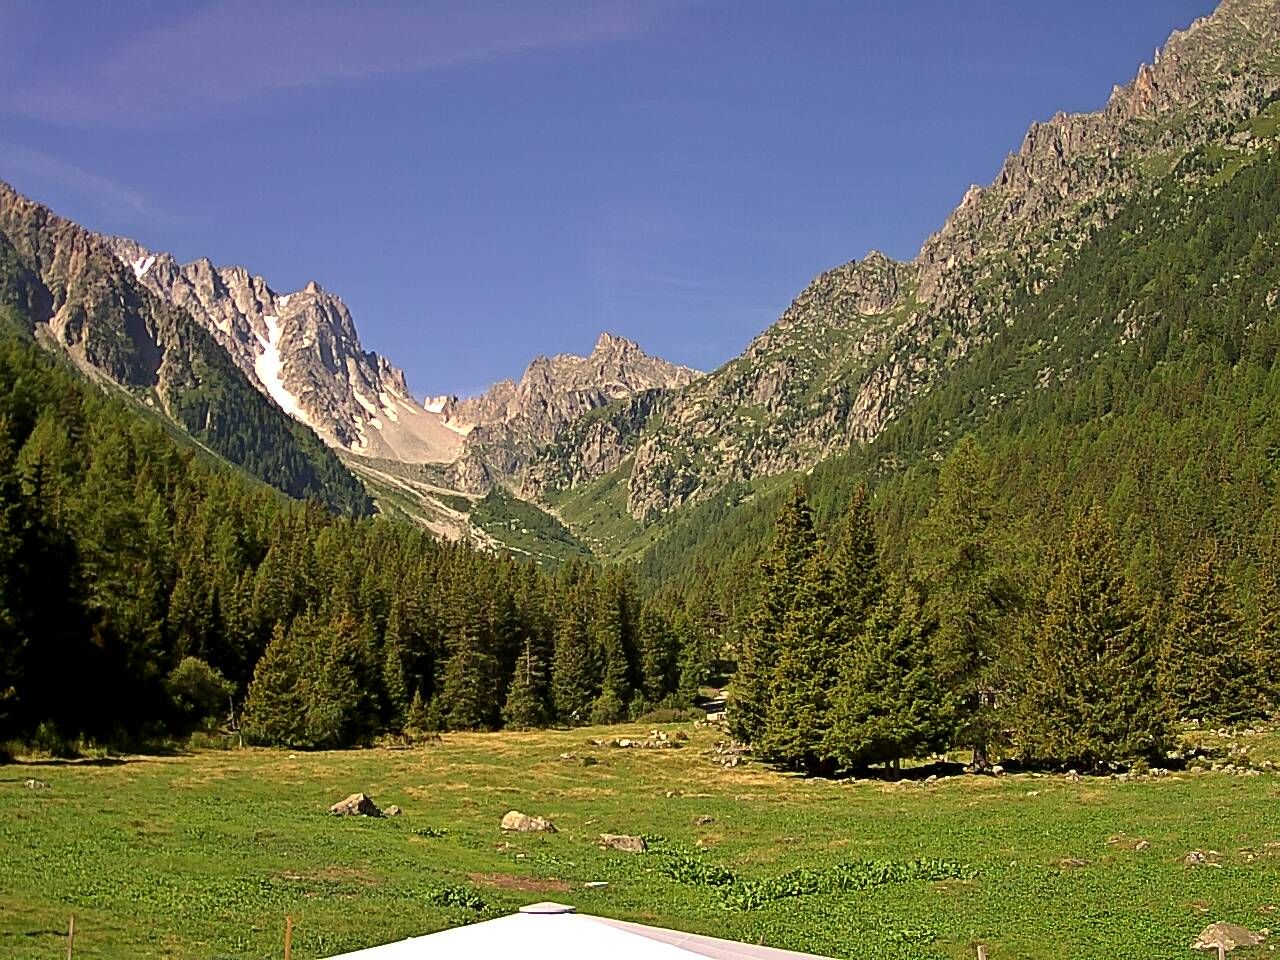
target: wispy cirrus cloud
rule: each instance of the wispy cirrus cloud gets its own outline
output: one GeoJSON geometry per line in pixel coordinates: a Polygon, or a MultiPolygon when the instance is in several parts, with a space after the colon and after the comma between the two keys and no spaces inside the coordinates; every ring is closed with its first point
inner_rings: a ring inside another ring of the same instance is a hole
{"type": "Polygon", "coordinates": [[[10,85],[0,96],[0,110],[8,114],[63,125],[83,127],[137,127],[203,116],[284,91],[355,82],[385,75],[420,73],[547,49],[571,47],[626,37],[642,31],[666,3],[655,0],[472,0],[453,2],[398,0],[360,4],[336,0],[217,0],[177,20],[124,35],[84,62],[81,69],[10,85]]]}
{"type": "Polygon", "coordinates": [[[36,188],[66,190],[76,194],[96,206],[119,222],[129,224],[178,224],[184,221],[157,207],[145,193],[44,151],[0,141],[0,172],[6,177],[21,177],[21,189],[36,188]]]}

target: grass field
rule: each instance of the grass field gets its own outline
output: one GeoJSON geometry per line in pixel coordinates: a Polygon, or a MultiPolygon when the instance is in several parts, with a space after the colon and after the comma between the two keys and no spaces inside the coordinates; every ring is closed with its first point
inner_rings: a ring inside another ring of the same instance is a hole
{"type": "MultiPolygon", "coordinates": [[[[971,957],[980,941],[998,958],[1190,957],[1189,942],[1207,923],[1221,919],[1265,929],[1280,902],[1280,778],[1197,771],[1132,782],[1058,776],[952,777],[935,781],[831,783],[782,776],[750,763],[727,770],[703,754],[719,733],[683,725],[691,740],[680,749],[644,750],[593,746],[604,730],[445,736],[443,743],[407,750],[296,753],[250,750],[89,762],[14,763],[0,769],[0,957],[63,957],[68,914],[76,914],[76,957],[279,958],[285,915],[295,917],[294,957],[312,958],[495,916],[528,902],[553,898],[590,912],[842,957],[971,957]],[[338,819],[325,814],[330,803],[361,789],[405,812],[395,819],[338,819]],[[498,820],[510,808],[552,818],[559,834],[502,836],[498,820]],[[830,868],[841,861],[885,861],[873,881],[840,888],[830,868]],[[600,832],[648,834],[648,854],[605,853],[594,842],[600,832]],[[948,880],[919,879],[902,865],[919,857],[947,861],[948,880]],[[1193,849],[1216,851],[1217,866],[1188,866],[1183,859],[1193,849]],[[819,870],[763,884],[803,867],[819,870]]],[[[1252,754],[1280,759],[1277,737],[1257,737],[1252,754]]],[[[641,728],[609,729],[607,736],[643,735],[641,728]]]]}

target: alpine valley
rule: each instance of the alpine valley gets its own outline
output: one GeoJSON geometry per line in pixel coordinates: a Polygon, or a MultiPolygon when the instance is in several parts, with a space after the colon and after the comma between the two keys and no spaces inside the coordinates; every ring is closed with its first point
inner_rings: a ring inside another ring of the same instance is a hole
{"type": "MultiPolygon", "coordinates": [[[[876,252],[820,274],[745,352],[706,376],[652,357],[628,340],[603,333],[589,356],[536,357],[518,382],[502,381],[478,397],[416,396],[392,361],[363,349],[352,317],[340,298],[314,283],[285,294],[245,268],[179,262],[129,239],[94,235],[0,185],[0,245],[5,295],[41,344],[64,353],[91,378],[123,390],[206,448],[291,495],[319,497],[344,512],[400,516],[443,536],[554,560],[576,555],[636,560],[660,581],[758,538],[786,477],[810,471],[826,512],[825,478],[855,473],[877,486],[904,487],[888,542],[900,544],[933,463],[960,434],[976,430],[1008,447],[1020,471],[1063,471],[1053,489],[1096,495],[1070,465],[1051,466],[1016,444],[1052,435],[1062,444],[1111,442],[1167,380],[1209,350],[1205,390],[1217,400],[1265,364],[1275,333],[1277,279],[1268,258],[1274,225],[1262,219],[1277,169],[1280,17],[1272,0],[1226,0],[1217,12],[1178,34],[1095,114],[1056,116],[1032,127],[992,184],[973,187],[912,262],[896,262],[876,252]],[[1174,277],[1166,251],[1191,236],[1213,254],[1174,277]]],[[[1261,456],[1270,440],[1249,438],[1261,456]]],[[[1135,522],[1134,536],[1155,533],[1135,522]]]]}
{"type": "MultiPolygon", "coordinates": [[[[536,356],[518,378],[465,398],[409,381],[392,359],[365,349],[346,303],[316,282],[285,291],[245,267],[181,261],[137,239],[95,233],[0,182],[0,764],[32,768],[0,783],[0,953],[39,956],[70,956],[262,957],[294,948],[309,959],[496,917],[532,900],[567,896],[590,912],[844,957],[1034,957],[1182,956],[1189,948],[1259,948],[1273,926],[1280,860],[1275,815],[1280,751],[1280,0],[1221,0],[1214,12],[1176,33],[1095,111],[1034,123],[988,185],[973,185],[911,260],[841,251],[742,352],[708,373],[676,365],[606,331],[586,355],[536,356]]],[[[363,95],[402,76],[398,64],[358,75],[363,95]]],[[[318,38],[348,15],[339,3],[307,23],[318,38]]],[[[559,44],[539,51],[539,69],[570,75],[559,44]]],[[[472,79],[492,64],[461,57],[472,79]]]]}

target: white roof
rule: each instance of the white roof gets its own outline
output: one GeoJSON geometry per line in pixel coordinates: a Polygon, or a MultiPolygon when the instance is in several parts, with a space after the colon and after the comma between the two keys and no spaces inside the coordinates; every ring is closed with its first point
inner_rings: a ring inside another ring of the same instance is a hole
{"type": "Polygon", "coordinates": [[[754,945],[600,917],[578,914],[570,907],[550,902],[522,907],[518,914],[344,954],[329,960],[482,960],[486,958],[518,957],[522,960],[635,960],[691,960],[694,956],[721,960],[814,960],[814,955],[754,945]]]}

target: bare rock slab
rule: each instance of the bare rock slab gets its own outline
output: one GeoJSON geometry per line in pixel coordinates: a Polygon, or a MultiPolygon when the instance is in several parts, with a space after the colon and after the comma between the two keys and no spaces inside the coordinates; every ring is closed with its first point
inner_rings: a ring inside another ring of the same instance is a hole
{"type": "Polygon", "coordinates": [[[381,810],[377,807],[372,798],[363,793],[353,793],[346,798],[332,805],[329,809],[330,814],[338,816],[356,816],[379,817],[383,815],[381,810]]]}
{"type": "Polygon", "coordinates": [[[1220,921],[1210,925],[1203,930],[1190,947],[1196,950],[1216,950],[1221,946],[1226,952],[1241,947],[1253,947],[1262,944],[1266,939],[1266,934],[1252,931],[1238,924],[1220,921]]]}
{"type": "Polygon", "coordinates": [[[537,832],[556,833],[557,829],[551,821],[540,816],[530,816],[513,809],[504,815],[501,822],[501,830],[515,832],[537,832]]]}
{"type": "Polygon", "coordinates": [[[619,835],[604,833],[599,836],[599,843],[602,848],[611,849],[631,853],[643,853],[647,851],[647,844],[641,836],[619,835]]]}

